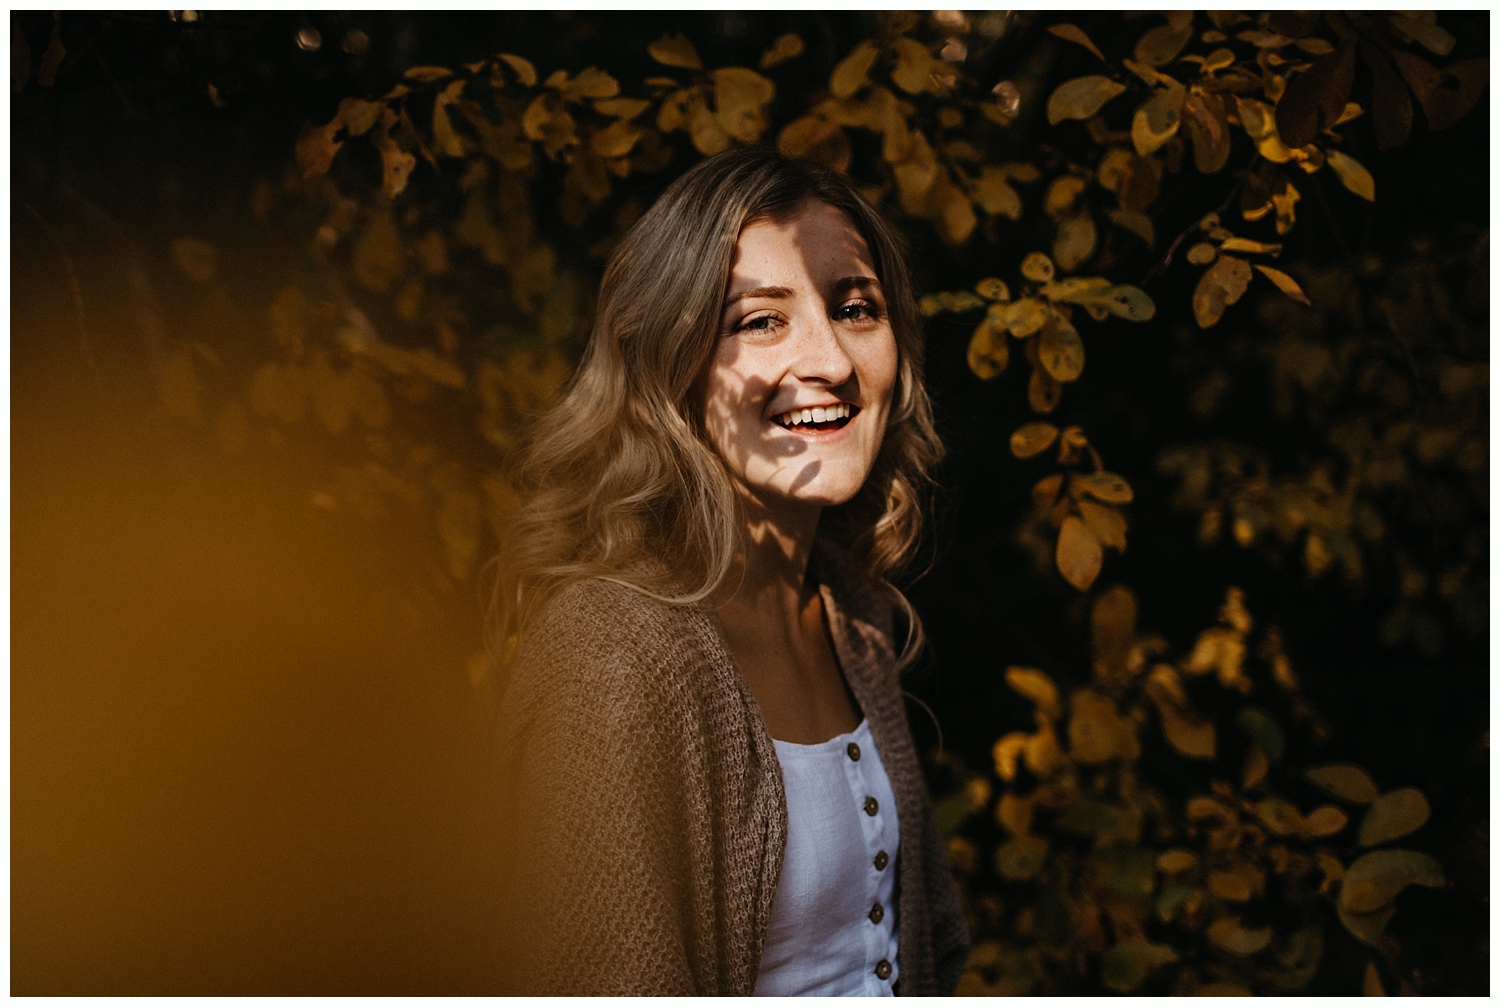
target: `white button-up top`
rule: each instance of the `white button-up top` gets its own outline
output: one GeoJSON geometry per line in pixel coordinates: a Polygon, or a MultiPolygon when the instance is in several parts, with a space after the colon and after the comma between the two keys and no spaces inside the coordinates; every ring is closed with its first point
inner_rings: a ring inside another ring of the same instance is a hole
{"type": "Polygon", "coordinates": [[[895,890],[899,835],[895,799],[867,722],[862,721],[856,730],[813,746],[774,741],[782,771],[788,810],[787,844],[754,993],[763,996],[889,996],[899,975],[897,954],[899,927],[895,890]]]}

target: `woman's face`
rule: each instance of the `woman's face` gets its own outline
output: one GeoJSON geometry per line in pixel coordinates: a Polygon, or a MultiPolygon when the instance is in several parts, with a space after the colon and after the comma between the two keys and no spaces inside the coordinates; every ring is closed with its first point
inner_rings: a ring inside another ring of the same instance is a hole
{"type": "Polygon", "coordinates": [[[809,203],[785,220],[759,220],[746,226],[739,237],[722,314],[719,340],[700,388],[707,437],[742,488],[771,507],[790,502],[820,507],[846,503],[860,490],[872,467],[884,436],[897,372],[897,349],[884,298],[866,243],[843,213],[823,203],[809,203]]]}

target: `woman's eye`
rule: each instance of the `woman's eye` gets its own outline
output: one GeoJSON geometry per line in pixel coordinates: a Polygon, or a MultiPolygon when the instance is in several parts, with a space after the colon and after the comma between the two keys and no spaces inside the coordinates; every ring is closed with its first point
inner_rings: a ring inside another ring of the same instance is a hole
{"type": "Polygon", "coordinates": [[[765,331],[774,327],[777,319],[772,315],[760,315],[741,321],[737,327],[737,331],[765,331]]]}
{"type": "Polygon", "coordinates": [[[843,305],[836,309],[834,314],[835,318],[845,320],[872,319],[879,316],[873,304],[862,302],[853,302],[843,305]]]}

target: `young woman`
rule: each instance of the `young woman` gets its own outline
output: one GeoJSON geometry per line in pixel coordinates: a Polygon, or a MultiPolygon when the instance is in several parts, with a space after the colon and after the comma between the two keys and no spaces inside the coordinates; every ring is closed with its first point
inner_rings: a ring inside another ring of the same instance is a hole
{"type": "Polygon", "coordinates": [[[758,149],[710,157],[677,180],[620,243],[605,271],[592,338],[569,392],[541,422],[521,472],[522,507],[502,556],[496,608],[505,661],[500,753],[507,786],[509,897],[503,910],[505,987],[520,993],[918,995],[951,993],[968,951],[965,925],[911,740],[897,674],[921,643],[915,614],[885,578],[911,554],[920,529],[919,491],[940,451],[921,381],[922,334],[898,244],[885,224],[842,175],[758,149]]]}

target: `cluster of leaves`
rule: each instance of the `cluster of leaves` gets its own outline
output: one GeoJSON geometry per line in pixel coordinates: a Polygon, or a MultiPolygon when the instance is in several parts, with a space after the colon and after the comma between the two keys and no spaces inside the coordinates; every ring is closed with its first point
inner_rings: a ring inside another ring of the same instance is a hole
{"type": "Polygon", "coordinates": [[[1318,728],[1274,626],[1257,635],[1240,592],[1230,588],[1217,625],[1204,630],[1186,655],[1170,660],[1167,640],[1136,629],[1136,601],[1129,589],[1116,585],[1097,596],[1091,613],[1092,681],[1066,694],[1041,670],[1011,666],[1004,675],[1010,687],[1033,704],[1035,730],[1008,733],[994,745],[994,775],[977,774],[943,807],[954,865],[966,876],[972,927],[979,939],[958,992],[979,996],[1073,992],[1093,980],[1116,992],[1135,992],[1146,986],[1183,995],[1284,994],[1305,988],[1317,970],[1324,945],[1324,919],[1335,916],[1394,971],[1398,949],[1386,931],[1399,893],[1411,884],[1439,887],[1446,883],[1441,866],[1429,854],[1385,845],[1419,829],[1430,815],[1421,791],[1408,787],[1381,794],[1365,770],[1347,763],[1292,769],[1285,729],[1267,708],[1242,701],[1257,688],[1273,687],[1298,720],[1318,728]],[[1181,758],[1203,764],[1211,776],[1204,791],[1177,801],[1150,785],[1142,752],[1161,743],[1181,758]],[[970,834],[989,829],[980,816],[993,818],[1004,838],[985,859],[970,834]],[[1194,693],[1222,708],[1217,719],[1199,712],[1194,693]],[[1221,737],[1219,723],[1235,723],[1239,742],[1221,737]],[[1338,803],[1296,802],[1319,793],[1338,803]],[[1351,814],[1365,806],[1357,828],[1351,828],[1351,814]]]}
{"type": "MultiPolygon", "coordinates": [[[[1274,300],[1263,303],[1254,336],[1231,342],[1233,357],[1259,358],[1267,373],[1273,415],[1304,421],[1323,436],[1313,453],[1291,472],[1274,462],[1267,447],[1219,440],[1169,445],[1158,456],[1159,471],[1177,483],[1174,504],[1198,516],[1200,542],[1211,546],[1223,538],[1279,556],[1295,551],[1314,580],[1336,570],[1354,586],[1378,577],[1391,581],[1382,637],[1391,646],[1409,640],[1430,657],[1443,652],[1448,624],[1474,639],[1486,632],[1488,464],[1488,369],[1482,293],[1488,266],[1486,244],[1465,253],[1437,256],[1425,245],[1408,261],[1387,266],[1371,260],[1310,273],[1311,305],[1300,306],[1274,300]]],[[[1193,405],[1203,416],[1219,411],[1227,380],[1220,364],[1199,377],[1193,405]]]]}

